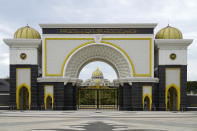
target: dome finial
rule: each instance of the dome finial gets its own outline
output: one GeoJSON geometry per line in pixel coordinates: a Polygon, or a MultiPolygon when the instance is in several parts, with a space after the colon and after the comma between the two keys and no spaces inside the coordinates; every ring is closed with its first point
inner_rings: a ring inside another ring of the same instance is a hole
{"type": "Polygon", "coordinates": [[[170,26],[169,23],[170,23],[169,20],[170,21],[168,17],[168,27],[170,26]]]}

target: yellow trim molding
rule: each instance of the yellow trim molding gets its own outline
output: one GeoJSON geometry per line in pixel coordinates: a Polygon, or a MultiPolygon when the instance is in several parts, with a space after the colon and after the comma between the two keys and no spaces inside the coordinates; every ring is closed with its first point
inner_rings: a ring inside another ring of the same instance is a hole
{"type": "MultiPolygon", "coordinates": [[[[45,43],[44,47],[45,53],[45,61],[44,59],[45,65],[45,76],[63,76],[63,73],[64,67],[67,61],[72,54],[77,50],[82,47],[92,43],[95,43],[94,38],[45,38],[45,43]],[[64,61],[61,69],[61,73],[59,74],[49,74],[48,75],[46,66],[47,64],[47,48],[46,46],[47,40],[92,40],[88,42],[87,42],[83,44],[82,44],[71,51],[66,57],[64,61]]],[[[149,74],[136,74],[135,71],[134,65],[131,60],[127,53],[121,48],[118,46],[112,43],[105,41],[101,41],[101,43],[104,43],[112,46],[116,48],[122,52],[127,58],[132,68],[134,78],[135,77],[143,77],[148,76],[148,77],[152,76],[152,38],[104,38],[101,40],[147,40],[151,41],[148,43],[150,44],[149,47],[150,56],[149,54],[150,63],[149,61],[150,65],[149,63],[150,69],[149,74]]]]}
{"type": "Polygon", "coordinates": [[[180,89],[176,84],[172,83],[173,84],[168,85],[165,92],[165,97],[166,111],[168,109],[167,102],[168,98],[167,97],[168,91],[170,88],[174,88],[177,92],[177,109],[179,112],[180,108],[180,89]]]}
{"type": "Polygon", "coordinates": [[[18,87],[17,86],[16,93],[16,100],[17,110],[21,109],[20,108],[19,96],[20,94],[20,89],[24,87],[25,88],[28,90],[29,96],[29,110],[31,107],[31,89],[27,84],[23,83],[18,87]]]}

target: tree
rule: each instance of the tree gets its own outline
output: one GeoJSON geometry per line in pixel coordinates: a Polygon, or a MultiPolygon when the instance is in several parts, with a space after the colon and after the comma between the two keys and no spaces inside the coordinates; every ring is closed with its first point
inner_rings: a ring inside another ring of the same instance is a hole
{"type": "Polygon", "coordinates": [[[187,84],[187,91],[188,93],[192,91],[193,92],[195,92],[193,93],[197,92],[197,81],[188,81],[187,84]]]}

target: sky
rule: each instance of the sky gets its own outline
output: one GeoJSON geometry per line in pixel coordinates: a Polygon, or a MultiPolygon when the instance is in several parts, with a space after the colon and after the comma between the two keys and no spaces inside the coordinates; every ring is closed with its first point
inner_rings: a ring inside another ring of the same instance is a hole
{"type": "MultiPolygon", "coordinates": [[[[155,29],[155,33],[160,29],[170,24],[172,26],[177,28],[182,31],[184,39],[194,39],[193,43],[189,46],[188,51],[188,80],[197,80],[197,45],[196,41],[197,37],[197,0],[0,0],[0,68],[0,78],[9,77],[9,49],[7,45],[3,42],[3,38],[13,38],[14,32],[19,28],[28,24],[30,26],[36,29],[41,33],[41,29],[39,26],[40,23],[158,23],[158,25],[155,29]]],[[[101,62],[99,65],[103,68],[104,74],[109,74],[105,78],[111,79],[116,77],[112,68],[104,63],[101,62]]],[[[98,63],[89,63],[82,71],[80,77],[84,79],[87,73],[91,74],[93,70],[97,68],[98,63]]]]}

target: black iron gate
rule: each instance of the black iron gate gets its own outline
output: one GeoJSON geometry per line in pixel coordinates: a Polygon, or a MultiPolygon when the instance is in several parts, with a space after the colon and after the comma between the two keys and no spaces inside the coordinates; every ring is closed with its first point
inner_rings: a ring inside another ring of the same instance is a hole
{"type": "Polygon", "coordinates": [[[78,108],[81,109],[117,109],[118,101],[118,92],[117,88],[103,87],[82,87],[78,89],[78,108]]]}

